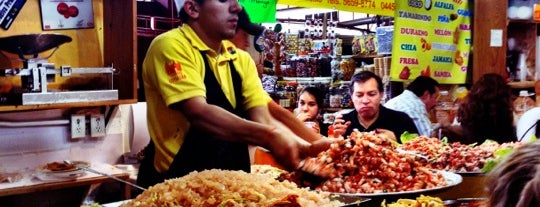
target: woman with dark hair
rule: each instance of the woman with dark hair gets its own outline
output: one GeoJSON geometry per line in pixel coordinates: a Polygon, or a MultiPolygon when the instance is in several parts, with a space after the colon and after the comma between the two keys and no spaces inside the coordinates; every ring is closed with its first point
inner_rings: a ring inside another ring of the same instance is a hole
{"type": "Polygon", "coordinates": [[[304,87],[299,94],[297,103],[297,118],[302,122],[306,123],[306,126],[310,127],[315,130],[315,132],[319,133],[327,137],[328,125],[321,122],[321,111],[322,113],[324,94],[318,87],[304,87]]]}
{"type": "Polygon", "coordinates": [[[449,141],[460,142],[464,144],[482,143],[487,139],[493,140],[501,143],[515,141],[517,140],[513,123],[513,106],[511,89],[507,84],[503,77],[494,73],[489,73],[483,75],[478,81],[473,84],[468,94],[458,111],[458,120],[461,125],[453,126],[442,126],[444,136],[448,137],[449,141]]]}

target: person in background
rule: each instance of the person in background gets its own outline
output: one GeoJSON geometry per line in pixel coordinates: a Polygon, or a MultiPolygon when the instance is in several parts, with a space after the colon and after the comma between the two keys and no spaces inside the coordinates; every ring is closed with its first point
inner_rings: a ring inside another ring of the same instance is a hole
{"type": "Polygon", "coordinates": [[[449,142],[459,142],[465,144],[482,143],[488,139],[496,141],[499,143],[517,141],[515,130],[513,124],[513,106],[511,89],[502,76],[494,73],[486,73],[479,80],[472,85],[470,91],[463,101],[458,110],[457,125],[440,125],[442,137],[447,137],[449,142]]]}
{"type": "MultiPolygon", "coordinates": [[[[316,141],[320,139],[320,135],[311,130],[304,125],[303,122],[296,120],[294,114],[274,101],[272,99],[266,92],[265,97],[268,102],[268,106],[269,110],[273,117],[279,121],[284,124],[290,129],[298,135],[307,141],[311,142],[316,141]]],[[[252,23],[246,11],[242,10],[238,15],[238,29],[236,34],[231,40],[237,47],[245,51],[247,51],[252,46],[250,42],[250,37],[257,38],[267,29],[260,25],[252,23]]],[[[262,77],[263,69],[263,65],[260,60],[257,64],[257,70],[259,77],[262,77]]]]}
{"type": "Polygon", "coordinates": [[[255,63],[246,51],[238,50],[230,40],[236,33],[239,13],[242,9],[237,0],[186,0],[178,2],[182,25],[158,36],[153,40],[144,59],[142,75],[146,93],[148,126],[151,139],[140,167],[137,182],[140,186],[147,187],[162,182],[166,179],[180,177],[194,171],[200,171],[208,169],[221,169],[250,171],[248,144],[261,146],[269,150],[284,165],[290,169],[296,169],[302,158],[328,148],[329,142],[321,145],[308,143],[272,117],[267,107],[268,102],[261,94],[265,93],[257,76],[255,63]]]}
{"type": "Polygon", "coordinates": [[[487,190],[489,206],[494,207],[536,207],[540,206],[540,158],[539,154],[540,150],[540,140],[538,140],[519,147],[515,151],[496,166],[494,170],[488,173],[487,182],[487,190]]]}
{"type": "Polygon", "coordinates": [[[327,136],[328,132],[328,125],[323,123],[321,119],[321,115],[324,97],[323,92],[318,88],[309,86],[302,89],[299,94],[297,104],[297,117],[301,122],[312,124],[312,129],[316,132],[323,135],[323,136],[327,136]]]}
{"type": "MultiPolygon", "coordinates": [[[[264,93],[265,98],[268,102],[267,106],[273,118],[277,120],[286,126],[303,139],[312,142],[321,138],[320,134],[305,126],[303,122],[296,119],[295,115],[288,110],[277,103],[266,93],[264,93]]],[[[265,32],[266,28],[260,25],[252,23],[246,11],[242,10],[238,15],[238,25],[237,32],[231,40],[238,48],[247,51],[252,51],[251,38],[257,38],[265,32]]],[[[254,164],[270,164],[276,167],[283,168],[279,163],[275,163],[274,157],[268,154],[266,150],[251,146],[249,148],[251,159],[254,164]],[[266,163],[259,163],[261,159],[266,163]]],[[[260,79],[263,73],[263,67],[262,60],[258,60],[257,67],[257,72],[260,79]]]]}
{"type": "Polygon", "coordinates": [[[419,133],[412,119],[405,113],[386,108],[381,104],[384,91],[383,86],[382,79],[371,71],[362,71],[352,76],[351,81],[352,86],[350,89],[350,94],[355,110],[342,115],[337,115],[333,125],[335,137],[350,135],[354,128],[360,131],[375,131],[399,142],[398,137],[405,132],[414,133],[419,133]]]}
{"type": "Polygon", "coordinates": [[[439,82],[428,76],[419,76],[413,80],[401,94],[391,99],[384,104],[385,107],[406,113],[414,122],[418,130],[420,135],[431,136],[432,132],[432,125],[429,116],[429,112],[436,106],[439,93],[439,82]]]}
{"type": "Polygon", "coordinates": [[[528,142],[533,141],[533,137],[540,138],[540,107],[535,107],[525,112],[519,119],[516,125],[516,135],[518,139],[518,141],[528,142]]]}

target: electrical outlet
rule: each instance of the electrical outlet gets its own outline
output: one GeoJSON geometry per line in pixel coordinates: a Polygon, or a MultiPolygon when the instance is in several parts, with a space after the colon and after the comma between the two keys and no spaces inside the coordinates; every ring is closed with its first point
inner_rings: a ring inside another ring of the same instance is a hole
{"type": "Polygon", "coordinates": [[[85,115],[76,115],[76,114],[71,116],[71,137],[74,138],[84,138],[86,135],[86,122],[85,115]]]}
{"type": "Polygon", "coordinates": [[[90,133],[91,137],[102,137],[106,136],[106,129],[104,115],[102,114],[95,114],[90,116],[90,133]]]}

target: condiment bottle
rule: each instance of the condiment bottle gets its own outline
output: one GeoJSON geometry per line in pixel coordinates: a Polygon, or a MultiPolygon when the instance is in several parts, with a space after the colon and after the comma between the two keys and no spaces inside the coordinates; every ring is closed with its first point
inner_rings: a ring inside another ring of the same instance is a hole
{"type": "Polygon", "coordinates": [[[513,103],[514,105],[514,123],[518,123],[517,122],[523,113],[534,107],[535,107],[535,102],[530,96],[529,92],[526,90],[521,90],[519,93],[519,97],[516,98],[513,103]]]}
{"type": "Polygon", "coordinates": [[[435,115],[437,122],[443,125],[448,125],[452,123],[453,123],[457,109],[457,108],[454,103],[454,99],[447,90],[442,90],[444,91],[440,91],[440,96],[438,100],[438,102],[435,108],[435,115]]]}

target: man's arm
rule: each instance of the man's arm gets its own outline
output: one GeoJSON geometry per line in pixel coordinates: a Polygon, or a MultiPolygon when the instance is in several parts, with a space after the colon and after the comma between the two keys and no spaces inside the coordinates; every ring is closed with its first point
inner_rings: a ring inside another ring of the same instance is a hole
{"type": "Polygon", "coordinates": [[[248,111],[250,117],[254,118],[254,121],[243,119],[219,107],[208,104],[203,97],[195,97],[183,101],[173,105],[172,108],[180,111],[190,120],[191,126],[203,130],[216,137],[224,140],[236,142],[242,142],[263,147],[271,151],[284,164],[292,169],[299,165],[300,159],[300,154],[309,150],[310,144],[302,140],[289,131],[279,126],[272,126],[273,121],[266,107],[257,107],[253,108],[248,111]]]}

